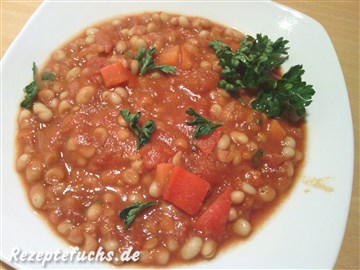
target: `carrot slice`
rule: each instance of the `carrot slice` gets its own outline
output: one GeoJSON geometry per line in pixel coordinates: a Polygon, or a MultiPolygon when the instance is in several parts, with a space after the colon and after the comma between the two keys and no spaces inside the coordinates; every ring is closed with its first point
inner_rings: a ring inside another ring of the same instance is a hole
{"type": "Polygon", "coordinates": [[[189,52],[182,46],[181,49],[181,68],[185,70],[189,70],[193,67],[194,63],[193,58],[194,60],[194,56],[189,52]]]}
{"type": "Polygon", "coordinates": [[[268,138],[269,138],[275,141],[280,141],[286,136],[286,132],[282,126],[280,125],[279,121],[275,119],[271,119],[269,125],[267,129],[268,133],[267,131],[268,138]]]}
{"type": "Polygon", "coordinates": [[[124,82],[128,81],[133,77],[131,72],[125,68],[121,62],[116,62],[114,63],[106,66],[100,69],[100,72],[104,80],[106,86],[108,87],[112,87],[120,84],[124,82]]]}
{"type": "Polygon", "coordinates": [[[231,194],[232,190],[229,186],[205,211],[197,220],[194,226],[198,229],[209,235],[210,235],[216,239],[220,239],[224,233],[228,219],[230,209],[231,201],[231,194]]]}
{"type": "Polygon", "coordinates": [[[211,185],[206,181],[178,166],[175,166],[170,176],[169,181],[164,193],[164,199],[187,213],[191,215],[195,215],[200,209],[202,205],[204,199],[211,185]]]}
{"type": "Polygon", "coordinates": [[[217,144],[224,130],[224,127],[219,127],[212,133],[206,136],[202,137],[197,140],[197,142],[196,146],[207,156],[213,151],[217,144]]]}
{"type": "Polygon", "coordinates": [[[173,66],[177,66],[179,64],[181,53],[179,44],[174,46],[166,48],[159,54],[158,61],[159,64],[164,64],[173,66]]]}

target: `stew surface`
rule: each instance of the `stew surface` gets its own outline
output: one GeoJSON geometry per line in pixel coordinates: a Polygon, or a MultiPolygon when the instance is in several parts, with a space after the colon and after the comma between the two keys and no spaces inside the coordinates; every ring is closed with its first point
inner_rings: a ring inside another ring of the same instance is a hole
{"type": "Polygon", "coordinates": [[[199,259],[211,259],[227,243],[245,238],[251,233],[255,223],[254,214],[266,214],[268,206],[275,203],[294,181],[302,163],[305,140],[305,126],[303,122],[295,124],[280,118],[270,118],[249,106],[254,97],[251,91],[240,90],[241,101],[219,87],[221,68],[213,49],[208,45],[210,41],[219,40],[236,50],[244,37],[242,33],[201,18],[156,12],[123,17],[93,26],[54,52],[36,77],[38,86],[38,94],[32,107],[21,109],[18,116],[17,155],[16,167],[26,185],[32,206],[44,215],[54,229],[70,243],[88,252],[95,251],[99,248],[119,254],[129,247],[141,252],[140,262],[144,264],[163,265],[199,259]],[[213,126],[212,131],[195,138],[195,129],[201,125],[190,124],[197,119],[203,121],[203,127],[213,126]],[[145,59],[154,61],[147,70],[143,68],[145,59]],[[142,49],[144,53],[143,58],[138,56],[142,49]]]}

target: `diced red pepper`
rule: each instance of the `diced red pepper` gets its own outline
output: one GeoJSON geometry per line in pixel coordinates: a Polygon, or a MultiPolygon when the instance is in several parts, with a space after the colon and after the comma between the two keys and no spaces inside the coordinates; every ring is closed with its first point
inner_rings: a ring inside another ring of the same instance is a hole
{"type": "Polygon", "coordinates": [[[228,219],[230,209],[231,201],[231,194],[232,190],[229,186],[205,211],[198,219],[195,224],[195,228],[196,228],[204,232],[205,234],[210,235],[216,239],[220,239],[224,233],[228,219]]]}
{"type": "Polygon", "coordinates": [[[191,215],[196,215],[200,209],[203,203],[203,201],[211,185],[206,181],[193,174],[178,166],[175,166],[170,176],[169,181],[164,193],[164,199],[169,202],[173,204],[182,210],[191,215]]]}

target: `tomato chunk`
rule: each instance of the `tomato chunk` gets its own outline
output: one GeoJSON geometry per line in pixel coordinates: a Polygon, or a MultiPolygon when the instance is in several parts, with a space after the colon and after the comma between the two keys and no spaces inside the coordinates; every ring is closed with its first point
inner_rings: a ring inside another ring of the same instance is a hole
{"type": "Polygon", "coordinates": [[[204,199],[211,185],[206,181],[193,174],[178,166],[175,166],[170,176],[169,181],[164,193],[164,199],[169,202],[173,204],[182,210],[191,215],[196,215],[200,209],[202,205],[204,199]]]}
{"type": "Polygon", "coordinates": [[[181,68],[185,70],[191,70],[194,64],[194,55],[193,55],[189,52],[182,46],[181,49],[181,68]]]}
{"type": "Polygon", "coordinates": [[[147,144],[143,146],[140,150],[141,156],[142,156],[143,164],[144,168],[150,170],[156,168],[157,165],[161,163],[166,163],[173,154],[174,152],[168,145],[161,141],[157,141],[159,142],[152,142],[151,144],[147,144]]]}
{"type": "Polygon", "coordinates": [[[180,60],[181,54],[180,46],[179,45],[175,45],[177,46],[174,46],[166,48],[159,54],[158,61],[159,64],[164,64],[173,66],[177,66],[178,65],[180,60]]]}
{"type": "Polygon", "coordinates": [[[231,194],[232,190],[229,186],[205,211],[198,219],[195,224],[195,228],[196,228],[213,237],[216,239],[220,239],[224,233],[228,219],[230,209],[231,201],[231,194]]]}
{"type": "Polygon", "coordinates": [[[224,130],[224,128],[223,127],[219,127],[212,133],[206,136],[202,137],[197,140],[197,142],[196,146],[207,156],[213,151],[217,144],[224,130]]]}
{"type": "Polygon", "coordinates": [[[267,134],[268,138],[274,141],[280,141],[286,136],[286,132],[282,126],[280,125],[279,121],[275,119],[271,119],[267,129],[268,133],[267,134]]]}

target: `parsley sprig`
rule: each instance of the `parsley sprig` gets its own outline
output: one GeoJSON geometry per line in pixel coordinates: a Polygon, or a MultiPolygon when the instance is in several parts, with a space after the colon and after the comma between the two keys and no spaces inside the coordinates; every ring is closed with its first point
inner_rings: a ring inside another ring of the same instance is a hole
{"type": "Polygon", "coordinates": [[[140,70],[139,73],[140,76],[144,74],[150,70],[154,70],[154,69],[162,71],[164,73],[176,74],[176,68],[172,66],[166,65],[156,65],[154,64],[153,55],[156,51],[156,48],[149,48],[146,52],[146,48],[140,48],[137,55],[135,59],[139,61],[140,70]]]}
{"type": "Polygon", "coordinates": [[[33,62],[33,68],[32,66],[33,76],[33,81],[23,89],[26,94],[23,101],[21,102],[20,106],[24,108],[31,108],[34,102],[37,97],[39,88],[38,86],[37,77],[37,68],[35,62],[33,62]]]}
{"type": "Polygon", "coordinates": [[[192,126],[197,126],[192,135],[193,137],[197,139],[202,136],[204,136],[210,134],[217,128],[223,125],[222,124],[214,123],[213,123],[209,120],[208,120],[196,112],[195,111],[194,109],[190,108],[189,109],[185,111],[187,115],[194,117],[194,119],[190,121],[187,121],[186,124],[192,126]]]}
{"type": "Polygon", "coordinates": [[[211,41],[208,45],[213,48],[220,61],[219,63],[222,68],[222,79],[219,84],[219,86],[229,91],[235,91],[239,88],[256,88],[261,84],[269,80],[269,75],[270,71],[279,66],[288,58],[287,53],[288,48],[285,45],[289,42],[281,38],[280,38],[273,42],[265,35],[257,34],[256,39],[251,36],[245,36],[240,45],[240,48],[233,53],[231,49],[228,45],[217,40],[211,41]]]}
{"type": "Polygon", "coordinates": [[[233,52],[228,45],[217,40],[211,41],[208,45],[213,48],[219,60],[219,64],[222,68],[221,76],[221,80],[218,85],[231,93],[236,93],[241,88],[258,90],[258,96],[250,105],[255,109],[264,112],[270,117],[277,117],[286,112],[295,111],[299,117],[305,114],[305,107],[311,103],[311,99],[315,92],[311,86],[302,81],[301,76],[305,73],[300,65],[292,67],[279,81],[270,74],[288,59],[287,46],[288,41],[280,38],[273,42],[265,35],[257,34],[256,38],[247,35],[241,42],[239,49],[233,52]]]}
{"type": "Polygon", "coordinates": [[[258,97],[252,101],[251,106],[257,110],[266,113],[270,117],[274,117],[278,116],[283,112],[292,112],[294,109],[298,116],[304,115],[306,111],[305,107],[309,105],[312,101],[312,97],[315,93],[313,87],[303,82],[301,77],[304,73],[303,67],[300,64],[292,67],[285,73],[281,79],[274,82],[274,84],[270,85],[259,92],[258,97]]]}
{"type": "Polygon", "coordinates": [[[137,149],[141,148],[143,146],[149,142],[151,134],[154,132],[156,126],[154,121],[150,120],[146,121],[142,127],[139,126],[138,122],[141,115],[141,112],[137,112],[136,114],[131,114],[128,109],[124,109],[126,110],[120,110],[120,114],[125,120],[138,138],[138,142],[137,149]]]}
{"type": "Polygon", "coordinates": [[[142,211],[147,208],[155,205],[159,203],[157,202],[145,202],[143,203],[137,202],[125,208],[119,213],[119,217],[123,220],[126,227],[127,228],[129,228],[130,225],[138,214],[142,211]]]}

